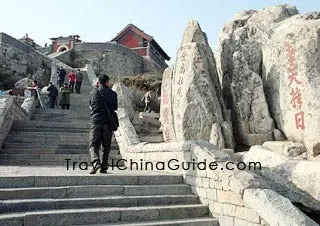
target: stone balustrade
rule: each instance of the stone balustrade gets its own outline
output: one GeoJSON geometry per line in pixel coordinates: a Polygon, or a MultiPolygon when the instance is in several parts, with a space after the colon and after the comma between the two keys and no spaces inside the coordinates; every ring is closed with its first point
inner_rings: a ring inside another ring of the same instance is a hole
{"type": "Polygon", "coordinates": [[[36,101],[34,97],[30,97],[26,98],[25,99],[21,106],[20,105],[16,97],[12,96],[1,96],[0,99],[0,147],[1,147],[6,138],[10,131],[14,121],[21,121],[28,120],[33,113],[34,109],[35,109],[36,101]]]}
{"type": "Polygon", "coordinates": [[[261,225],[266,226],[285,226],[289,225],[302,226],[318,225],[292,204],[289,199],[283,197],[269,187],[262,177],[247,169],[241,170],[235,167],[242,163],[232,161],[230,156],[210,143],[203,141],[190,141],[163,143],[140,143],[138,136],[129,118],[125,108],[118,111],[120,127],[115,133],[116,140],[118,141],[122,157],[127,160],[126,166],[129,171],[131,166],[135,169],[136,165],[130,162],[142,163],[143,168],[139,170],[158,170],[170,173],[183,175],[185,183],[190,185],[193,192],[200,197],[201,202],[208,205],[212,215],[218,219],[220,226],[257,226],[261,225]],[[200,166],[201,162],[206,162],[207,169],[191,168],[187,170],[182,169],[182,162],[186,163],[190,162],[200,166]],[[214,170],[207,166],[211,163],[216,164],[216,169],[214,170]],[[227,164],[235,170],[230,170],[226,169],[227,164]]]}

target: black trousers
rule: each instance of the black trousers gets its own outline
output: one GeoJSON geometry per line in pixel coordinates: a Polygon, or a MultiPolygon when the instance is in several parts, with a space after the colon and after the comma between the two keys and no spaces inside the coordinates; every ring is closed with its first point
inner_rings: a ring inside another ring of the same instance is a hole
{"type": "Polygon", "coordinates": [[[101,164],[101,169],[107,169],[108,167],[108,159],[110,151],[111,142],[113,133],[112,132],[109,128],[109,124],[92,124],[90,129],[89,136],[89,150],[91,159],[91,163],[92,165],[96,163],[97,162],[101,164]],[[100,151],[100,147],[101,149],[101,154],[100,151]],[[101,147],[102,144],[102,149],[101,147]]]}
{"type": "Polygon", "coordinates": [[[59,88],[61,88],[63,86],[64,80],[58,80],[59,88]]]}
{"type": "Polygon", "coordinates": [[[69,110],[69,106],[71,105],[68,104],[63,104],[61,105],[63,110],[64,109],[67,108],[65,109],[69,110]]]}
{"type": "Polygon", "coordinates": [[[50,95],[49,100],[49,108],[54,108],[55,104],[56,97],[51,97],[50,95]]]}
{"type": "Polygon", "coordinates": [[[69,84],[69,88],[73,94],[73,92],[75,82],[70,81],[69,84]]]}
{"type": "Polygon", "coordinates": [[[80,93],[80,92],[82,81],[76,81],[75,87],[76,93],[80,93]]]}

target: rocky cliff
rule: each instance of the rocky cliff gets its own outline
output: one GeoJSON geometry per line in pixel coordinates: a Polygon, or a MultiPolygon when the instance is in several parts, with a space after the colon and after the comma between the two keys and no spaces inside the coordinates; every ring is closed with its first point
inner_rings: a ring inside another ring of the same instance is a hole
{"type": "Polygon", "coordinates": [[[0,46],[0,89],[11,89],[17,81],[23,78],[29,78],[33,80],[37,80],[40,86],[48,84],[50,79],[51,71],[51,60],[37,53],[33,52],[27,53],[14,48],[15,47],[10,47],[0,46]]]}

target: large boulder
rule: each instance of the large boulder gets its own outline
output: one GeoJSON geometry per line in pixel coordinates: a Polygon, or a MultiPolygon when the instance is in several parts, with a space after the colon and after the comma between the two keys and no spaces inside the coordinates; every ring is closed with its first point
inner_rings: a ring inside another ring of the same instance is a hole
{"type": "Polygon", "coordinates": [[[249,69],[258,74],[261,74],[262,67],[261,67],[263,55],[262,48],[263,43],[267,41],[274,28],[278,22],[286,19],[298,13],[298,10],[294,7],[287,5],[279,5],[281,6],[269,7],[260,11],[250,10],[241,12],[235,15],[231,22],[225,24],[222,32],[220,33],[218,47],[216,56],[217,60],[217,68],[223,91],[223,95],[226,101],[226,104],[229,109],[231,108],[231,100],[230,85],[232,81],[234,63],[233,62],[233,54],[237,51],[241,51],[248,65],[249,69]]]}
{"type": "Polygon", "coordinates": [[[289,199],[295,203],[299,203],[313,210],[318,211],[320,210],[320,162],[299,160],[292,160],[285,156],[278,154],[263,146],[256,145],[256,146],[251,147],[249,151],[243,155],[242,161],[249,163],[250,162],[260,162],[262,167],[261,171],[259,171],[266,180],[268,184],[280,194],[289,199]]]}
{"type": "Polygon", "coordinates": [[[263,63],[264,67],[263,75],[266,93],[270,110],[278,126],[289,140],[302,143],[307,147],[308,155],[310,159],[316,156],[315,149],[320,143],[320,73],[320,66],[318,58],[320,57],[319,43],[320,37],[320,13],[309,13],[301,15],[296,15],[279,23],[276,29],[274,30],[269,43],[265,46],[263,63]]]}
{"type": "Polygon", "coordinates": [[[26,89],[27,87],[31,87],[33,80],[28,78],[23,78],[16,82],[14,88],[19,89],[26,89]]]}
{"type": "Polygon", "coordinates": [[[233,54],[238,51],[242,53],[244,60],[247,64],[249,69],[259,75],[263,81],[264,90],[271,116],[274,120],[277,131],[281,131],[284,136],[279,137],[277,133],[275,140],[281,140],[285,137],[289,140],[300,143],[306,146],[309,159],[319,158],[320,134],[320,92],[319,87],[320,79],[318,58],[320,53],[317,42],[320,38],[320,13],[312,13],[300,14],[295,7],[287,5],[274,6],[258,11],[245,11],[237,14],[231,22],[225,25],[219,39],[217,58],[217,65],[220,81],[222,85],[224,98],[228,109],[232,108],[232,101],[231,84],[233,80],[235,65],[233,54]]]}
{"type": "Polygon", "coordinates": [[[260,76],[251,70],[249,68],[241,52],[235,52],[233,56],[234,66],[231,87],[233,117],[237,135],[238,143],[249,146],[261,144],[266,141],[273,140],[273,136],[274,124],[269,112],[267,102],[264,93],[262,80],[260,76]]]}
{"type": "MultiPolygon", "coordinates": [[[[180,47],[178,50],[173,72],[171,77],[170,68],[164,75],[164,79],[167,77],[172,79],[166,79],[170,82],[164,82],[168,85],[163,85],[163,92],[170,90],[171,94],[162,93],[162,104],[167,101],[167,108],[163,108],[163,114],[165,109],[169,110],[174,109],[172,112],[172,120],[167,127],[170,131],[170,123],[172,126],[172,131],[174,131],[176,141],[191,140],[216,140],[216,137],[221,136],[221,124],[225,119],[225,111],[217,72],[213,52],[208,44],[206,35],[201,29],[199,24],[195,21],[191,21],[186,27],[180,47]]],[[[162,121],[165,119],[161,117],[162,121]]],[[[166,137],[166,131],[164,133],[166,137]]]]}

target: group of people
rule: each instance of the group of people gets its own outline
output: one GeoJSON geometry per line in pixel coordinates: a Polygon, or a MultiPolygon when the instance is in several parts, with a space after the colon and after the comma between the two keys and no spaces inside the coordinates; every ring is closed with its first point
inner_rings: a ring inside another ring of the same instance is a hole
{"type": "Polygon", "coordinates": [[[63,87],[65,85],[63,85],[65,81],[66,76],[66,74],[69,82],[68,86],[71,92],[72,94],[74,89],[75,88],[76,93],[80,93],[81,86],[83,79],[83,75],[80,70],[79,68],[77,72],[76,72],[72,70],[67,76],[67,74],[63,67],[60,67],[58,71],[57,72],[58,76],[58,80],[59,88],[63,87]]]}
{"type": "MultiPolygon", "coordinates": [[[[68,75],[63,67],[60,67],[57,72],[57,76],[58,78],[57,80],[61,95],[59,103],[62,109],[66,109],[69,110],[70,106],[70,94],[74,92],[74,86],[75,88],[76,93],[80,94],[81,87],[83,79],[83,75],[79,68],[76,72],[72,70],[68,75]],[[69,83],[65,83],[66,74],[68,79],[69,83]]],[[[59,90],[55,86],[53,82],[50,82],[49,86],[47,90],[49,92],[48,97],[49,95],[49,108],[53,108],[57,105],[58,99],[59,90]]]]}
{"type": "MultiPolygon", "coordinates": [[[[61,88],[60,86],[60,91],[61,95],[59,105],[63,108],[61,109],[65,109],[69,110],[70,104],[70,96],[71,92],[67,83],[65,83],[61,88]]],[[[49,108],[54,108],[57,104],[59,91],[57,87],[55,87],[54,83],[50,82],[49,86],[47,90],[49,92],[48,97],[49,95],[49,108]]]]}

